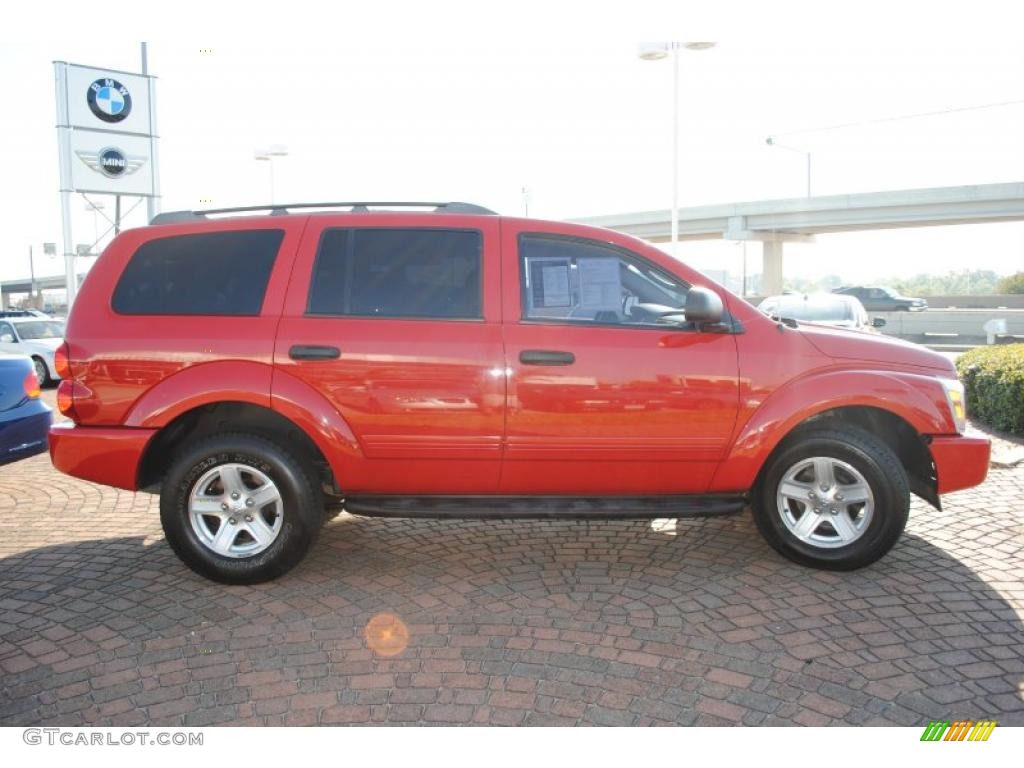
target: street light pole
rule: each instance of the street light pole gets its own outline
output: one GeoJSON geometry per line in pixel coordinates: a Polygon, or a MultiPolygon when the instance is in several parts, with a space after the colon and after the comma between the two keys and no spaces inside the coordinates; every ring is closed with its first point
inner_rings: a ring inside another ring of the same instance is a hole
{"type": "Polygon", "coordinates": [[[811,152],[806,150],[778,143],[773,135],[766,138],[766,143],[770,146],[788,150],[805,156],[806,168],[806,196],[811,198],[811,179],[812,159],[811,152]]]}
{"type": "Polygon", "coordinates": [[[665,42],[663,43],[644,43],[640,45],[638,54],[641,59],[652,61],[659,60],[671,55],[673,66],[673,112],[672,135],[673,158],[671,222],[671,252],[674,258],[678,256],[679,223],[678,212],[679,162],[679,50],[684,49],[697,51],[710,49],[717,44],[713,42],[665,42]]]}
{"type": "Polygon", "coordinates": [[[276,144],[266,149],[256,149],[254,152],[254,159],[260,161],[265,161],[269,164],[270,180],[270,189],[271,205],[275,204],[273,158],[287,156],[288,152],[286,145],[276,144]]]}
{"type": "Polygon", "coordinates": [[[29,249],[30,275],[30,299],[29,304],[35,308],[36,296],[36,284],[34,272],[34,267],[33,248],[30,244],[29,249]]]}
{"type": "Polygon", "coordinates": [[[672,129],[673,139],[673,171],[672,194],[671,227],[671,250],[673,258],[678,258],[679,219],[678,214],[679,155],[679,48],[678,44],[672,44],[673,72],[673,125],[672,129]]]}

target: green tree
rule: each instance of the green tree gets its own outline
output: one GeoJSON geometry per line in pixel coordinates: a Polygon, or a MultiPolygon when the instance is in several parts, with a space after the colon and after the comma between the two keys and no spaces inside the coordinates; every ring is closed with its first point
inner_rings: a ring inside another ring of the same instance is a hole
{"type": "Polygon", "coordinates": [[[875,280],[872,284],[889,286],[908,296],[963,295],[988,295],[995,292],[999,276],[991,270],[965,270],[961,271],[951,271],[945,274],[930,274],[924,273],[909,277],[894,278],[875,280]]]}
{"type": "Polygon", "coordinates": [[[1001,294],[1024,294],[1024,271],[1001,278],[998,283],[997,292],[1001,294]]]}

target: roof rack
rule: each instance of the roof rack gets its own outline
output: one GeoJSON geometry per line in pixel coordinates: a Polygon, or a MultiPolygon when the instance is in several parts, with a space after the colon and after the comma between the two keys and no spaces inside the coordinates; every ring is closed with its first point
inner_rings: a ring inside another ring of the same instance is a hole
{"type": "Polygon", "coordinates": [[[434,213],[443,213],[498,215],[494,211],[474,204],[462,202],[346,202],[299,203],[213,209],[198,211],[176,211],[157,214],[149,223],[154,225],[159,224],[182,223],[207,219],[210,215],[250,213],[269,211],[269,215],[288,215],[292,209],[310,209],[347,208],[350,213],[369,212],[371,207],[388,209],[395,208],[432,208],[434,213]]]}

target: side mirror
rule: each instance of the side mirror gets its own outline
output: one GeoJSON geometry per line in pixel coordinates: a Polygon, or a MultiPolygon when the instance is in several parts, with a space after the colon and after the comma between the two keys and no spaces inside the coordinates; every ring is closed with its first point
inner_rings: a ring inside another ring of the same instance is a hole
{"type": "Polygon", "coordinates": [[[718,294],[706,288],[699,286],[693,286],[688,290],[684,311],[686,320],[698,326],[718,323],[722,321],[724,310],[722,301],[718,294]]]}
{"type": "Polygon", "coordinates": [[[886,326],[887,322],[885,318],[875,316],[877,317],[872,318],[871,324],[873,328],[881,328],[886,326]]]}
{"type": "Polygon", "coordinates": [[[5,334],[0,335],[0,343],[16,343],[16,340],[12,334],[8,333],[3,333],[5,334]]]}

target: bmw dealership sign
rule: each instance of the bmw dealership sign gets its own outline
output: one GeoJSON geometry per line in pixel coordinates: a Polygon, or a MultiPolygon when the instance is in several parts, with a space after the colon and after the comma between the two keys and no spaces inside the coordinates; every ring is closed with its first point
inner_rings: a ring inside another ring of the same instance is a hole
{"type": "Polygon", "coordinates": [[[119,123],[128,117],[131,112],[132,106],[131,94],[125,86],[115,79],[105,77],[96,80],[90,85],[87,96],[89,106],[94,115],[105,122],[112,123],[119,123]]]}
{"type": "Polygon", "coordinates": [[[156,144],[154,113],[154,79],[149,76],[59,62],[55,62],[58,127],[62,191],[154,196],[159,194],[155,160],[156,144]]]}

